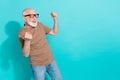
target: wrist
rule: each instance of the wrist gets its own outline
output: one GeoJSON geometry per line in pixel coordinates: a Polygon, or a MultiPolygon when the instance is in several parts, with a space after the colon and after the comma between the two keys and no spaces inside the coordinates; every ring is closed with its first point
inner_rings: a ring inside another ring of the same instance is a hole
{"type": "Polygon", "coordinates": [[[54,20],[57,20],[57,17],[53,17],[54,20]]]}
{"type": "Polygon", "coordinates": [[[30,45],[31,41],[25,40],[25,44],[30,45]]]}
{"type": "Polygon", "coordinates": [[[25,38],[23,39],[26,41],[31,41],[31,39],[25,38]]]}

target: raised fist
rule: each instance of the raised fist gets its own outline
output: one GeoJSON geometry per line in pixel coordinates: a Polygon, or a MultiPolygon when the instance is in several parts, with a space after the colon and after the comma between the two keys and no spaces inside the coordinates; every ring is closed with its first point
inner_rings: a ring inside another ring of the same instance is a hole
{"type": "Polygon", "coordinates": [[[51,12],[51,16],[54,18],[55,17],[57,17],[57,13],[55,12],[51,12]]]}

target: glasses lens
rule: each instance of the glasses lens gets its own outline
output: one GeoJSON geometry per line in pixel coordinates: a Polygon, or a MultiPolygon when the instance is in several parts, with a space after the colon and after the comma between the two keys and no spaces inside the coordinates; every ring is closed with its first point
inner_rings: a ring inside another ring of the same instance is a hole
{"type": "Polygon", "coordinates": [[[39,14],[37,14],[33,15],[37,18],[39,17],[39,14]]]}

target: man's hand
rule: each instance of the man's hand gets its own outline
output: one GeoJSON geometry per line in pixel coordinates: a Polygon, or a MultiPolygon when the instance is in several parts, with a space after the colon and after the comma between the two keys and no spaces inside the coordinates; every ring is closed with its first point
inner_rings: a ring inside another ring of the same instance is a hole
{"type": "Polygon", "coordinates": [[[56,12],[51,12],[51,16],[52,16],[54,20],[57,16],[56,12]]]}
{"type": "Polygon", "coordinates": [[[31,34],[28,32],[26,32],[24,38],[26,40],[32,40],[32,34],[31,34]]]}

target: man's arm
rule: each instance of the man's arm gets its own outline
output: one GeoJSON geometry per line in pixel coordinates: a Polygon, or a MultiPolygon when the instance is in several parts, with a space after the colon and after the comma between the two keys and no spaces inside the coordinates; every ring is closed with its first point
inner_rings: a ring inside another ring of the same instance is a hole
{"type": "Polygon", "coordinates": [[[23,53],[25,57],[29,57],[30,51],[30,45],[32,37],[32,35],[27,32],[25,34],[24,41],[25,39],[23,49],[23,53]]]}
{"type": "Polygon", "coordinates": [[[54,21],[54,25],[53,30],[52,28],[48,34],[55,35],[57,35],[58,31],[58,25],[57,18],[57,14],[54,12],[52,12],[51,15],[54,21]]]}

